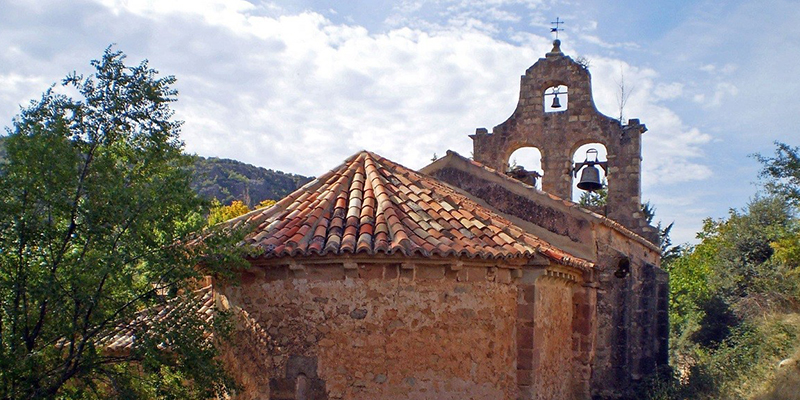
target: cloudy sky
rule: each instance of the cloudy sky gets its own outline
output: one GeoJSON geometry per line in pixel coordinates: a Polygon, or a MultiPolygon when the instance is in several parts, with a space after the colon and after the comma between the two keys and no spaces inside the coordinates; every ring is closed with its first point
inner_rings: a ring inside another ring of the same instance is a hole
{"type": "Polygon", "coordinates": [[[756,191],[758,164],[749,154],[772,152],[775,139],[800,146],[800,3],[788,0],[693,1],[589,0],[412,0],[404,1],[350,0],[340,1],[181,0],[0,0],[0,125],[8,126],[21,107],[70,71],[91,72],[89,60],[98,58],[110,43],[127,54],[131,65],[147,58],[154,69],[178,77],[177,118],[185,121],[183,136],[187,151],[201,155],[231,158],[268,168],[308,175],[320,175],[360,149],[368,149],[417,170],[449,148],[469,157],[472,144],[467,135],[502,123],[516,108],[520,75],[551,48],[550,21],[558,17],[565,21],[561,48],[567,55],[589,59],[596,105],[605,115],[619,116],[618,93],[621,82],[630,96],[623,110],[624,118],[638,118],[650,128],[643,140],[643,198],[657,206],[657,219],[675,223],[674,242],[692,241],[704,217],[723,217],[729,208],[743,207],[756,191]]]}

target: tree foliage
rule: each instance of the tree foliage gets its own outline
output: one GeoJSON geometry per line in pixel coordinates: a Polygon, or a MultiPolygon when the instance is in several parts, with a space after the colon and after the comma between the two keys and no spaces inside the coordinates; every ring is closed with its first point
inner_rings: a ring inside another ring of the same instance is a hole
{"type": "Polygon", "coordinates": [[[61,85],[77,99],[59,93],[52,87],[16,117],[5,141],[6,154],[0,170],[0,398],[205,398],[221,395],[233,386],[219,362],[209,333],[218,341],[223,336],[222,323],[209,326],[192,307],[175,307],[170,319],[149,318],[147,324],[133,325],[136,341],[124,354],[110,354],[106,341],[123,325],[170,305],[194,302],[192,291],[203,275],[220,271],[219,264],[240,262],[227,235],[210,235],[186,245],[205,224],[205,204],[190,188],[189,157],[184,155],[179,137],[180,122],[174,120],[170,105],[176,98],[173,76],[160,77],[145,61],[134,67],[125,66],[123,53],[108,48],[101,59],[93,61],[94,76],[68,75],[61,85]]]}
{"type": "Polygon", "coordinates": [[[698,233],[699,244],[680,250],[679,256],[664,263],[670,274],[670,314],[672,359],[684,374],[684,385],[678,385],[671,398],[746,398],[767,390],[777,362],[797,351],[800,337],[800,274],[796,271],[800,260],[800,227],[796,209],[800,195],[800,164],[797,149],[777,142],[776,157],[756,156],[764,164],[761,176],[767,179],[765,186],[766,192],[756,197],[742,210],[731,209],[725,219],[705,219],[702,231],[698,233]]]}
{"type": "Polygon", "coordinates": [[[209,224],[213,225],[239,216],[247,213],[251,211],[248,206],[241,201],[237,200],[233,201],[230,205],[222,205],[216,199],[212,203],[212,207],[209,213],[209,224]]]}
{"type": "Polygon", "coordinates": [[[790,146],[781,142],[775,142],[776,148],[774,157],[767,157],[757,153],[755,157],[762,163],[763,167],[760,173],[760,177],[766,179],[766,189],[772,193],[783,196],[795,205],[800,204],[800,153],[800,148],[790,146]]]}
{"type": "Polygon", "coordinates": [[[589,191],[583,191],[580,195],[579,200],[579,204],[585,207],[602,207],[607,204],[608,192],[606,184],[604,180],[602,188],[598,190],[593,192],[589,191]]]}
{"type": "MultiPolygon", "coordinates": [[[[222,205],[218,200],[214,199],[211,204],[211,207],[208,218],[209,224],[213,225],[221,223],[245,214],[252,211],[243,201],[235,200],[230,205],[222,205]]],[[[254,209],[271,207],[272,205],[276,204],[276,201],[271,199],[267,199],[260,202],[254,209]]]]}

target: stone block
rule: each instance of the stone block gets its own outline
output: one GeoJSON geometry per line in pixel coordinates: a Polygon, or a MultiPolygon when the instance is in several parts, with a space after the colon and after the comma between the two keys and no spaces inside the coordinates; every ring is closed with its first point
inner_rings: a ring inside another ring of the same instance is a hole
{"type": "Polygon", "coordinates": [[[284,266],[277,266],[273,267],[267,267],[263,268],[264,278],[262,278],[268,282],[287,279],[288,275],[288,269],[284,266]]]}
{"type": "Polygon", "coordinates": [[[592,323],[591,319],[585,318],[578,318],[574,320],[573,327],[574,330],[581,335],[587,335],[591,334],[592,328],[592,323]]]}
{"type": "Polygon", "coordinates": [[[345,279],[345,271],[341,264],[317,264],[315,265],[310,265],[305,268],[306,274],[306,278],[312,281],[332,281],[345,279]]]}
{"type": "Polygon", "coordinates": [[[460,282],[464,282],[468,281],[468,269],[462,269],[458,271],[457,272],[457,281],[460,282]]]}
{"type": "Polygon", "coordinates": [[[519,395],[518,399],[521,400],[533,399],[537,398],[536,393],[533,387],[528,385],[520,385],[519,388],[519,395]]]}
{"type": "Polygon", "coordinates": [[[298,268],[289,268],[289,274],[290,278],[297,279],[307,279],[308,275],[306,269],[301,266],[298,268]]]}
{"type": "Polygon", "coordinates": [[[517,348],[517,370],[533,370],[533,350],[529,349],[517,348]]]}
{"type": "Polygon", "coordinates": [[[517,304],[517,318],[521,321],[534,321],[535,315],[535,304],[517,304]]]}
{"type": "Polygon", "coordinates": [[[395,279],[398,277],[399,273],[399,264],[390,264],[385,266],[384,267],[384,279],[389,279],[387,280],[395,279]]]}
{"type": "Polygon", "coordinates": [[[460,271],[464,268],[454,269],[452,268],[448,266],[449,267],[445,267],[445,279],[453,281],[457,281],[459,276],[460,271]]]}
{"type": "Polygon", "coordinates": [[[532,349],[534,340],[534,327],[525,326],[524,324],[517,324],[517,328],[516,330],[518,347],[524,349],[532,349]]]}
{"type": "Polygon", "coordinates": [[[431,266],[424,265],[417,266],[416,273],[416,280],[442,280],[445,276],[445,266],[441,265],[435,265],[431,266]]]}
{"type": "Polygon", "coordinates": [[[380,264],[363,264],[359,266],[359,277],[362,279],[379,279],[383,278],[384,265],[380,264]]]}
{"type": "Polygon", "coordinates": [[[519,369],[517,371],[517,384],[521,386],[528,386],[532,385],[533,381],[533,371],[529,370],[519,369]]]}
{"type": "Polygon", "coordinates": [[[350,314],[351,318],[359,320],[364,319],[365,319],[368,313],[369,312],[365,309],[358,308],[353,310],[352,310],[350,314]]]}
{"type": "Polygon", "coordinates": [[[510,283],[511,281],[511,270],[510,270],[506,268],[498,268],[496,274],[495,281],[498,283],[510,283]]]}
{"type": "Polygon", "coordinates": [[[535,285],[519,285],[519,289],[522,294],[522,297],[525,302],[529,304],[533,304],[536,300],[536,289],[535,285]]]}
{"type": "Polygon", "coordinates": [[[401,267],[400,269],[399,267],[399,274],[400,278],[405,280],[409,280],[409,281],[414,279],[414,269],[412,268],[401,267]]]}
{"type": "Polygon", "coordinates": [[[487,269],[482,267],[468,267],[463,270],[467,271],[468,281],[473,282],[481,282],[486,280],[487,273],[487,269]]]}

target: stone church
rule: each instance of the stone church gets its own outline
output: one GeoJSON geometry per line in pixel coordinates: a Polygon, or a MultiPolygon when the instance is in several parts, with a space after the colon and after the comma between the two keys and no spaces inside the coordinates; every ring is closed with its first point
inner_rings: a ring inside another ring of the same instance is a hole
{"type": "Polygon", "coordinates": [[[216,304],[239,315],[234,345],[223,356],[244,388],[236,398],[248,399],[614,399],[630,397],[635,383],[668,362],[667,275],[661,268],[657,233],[642,215],[640,192],[641,136],[647,129],[635,119],[625,124],[599,113],[594,105],[588,68],[563,54],[556,39],[553,49],[522,75],[519,103],[512,116],[490,131],[479,128],[473,136],[474,159],[451,152],[417,172],[371,152],[362,151],[269,208],[257,210],[230,222],[250,228],[246,243],[264,250],[241,275],[240,285],[215,284],[216,304]],[[596,160],[606,173],[607,203],[590,211],[571,200],[576,173],[575,153],[587,142],[604,146],[606,161],[596,160]],[[523,147],[536,147],[541,153],[542,174],[508,173],[511,153],[523,147]],[[541,178],[541,191],[528,179],[517,179],[521,176],[541,178]]]}

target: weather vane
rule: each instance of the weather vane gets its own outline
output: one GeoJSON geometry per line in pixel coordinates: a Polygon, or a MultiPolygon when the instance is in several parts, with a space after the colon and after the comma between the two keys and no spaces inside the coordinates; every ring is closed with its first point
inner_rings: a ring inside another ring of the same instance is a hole
{"type": "Polygon", "coordinates": [[[557,16],[556,21],[550,23],[556,26],[552,28],[551,29],[551,33],[555,33],[555,39],[558,39],[558,32],[564,30],[558,26],[564,23],[564,21],[561,21],[557,16]]]}

